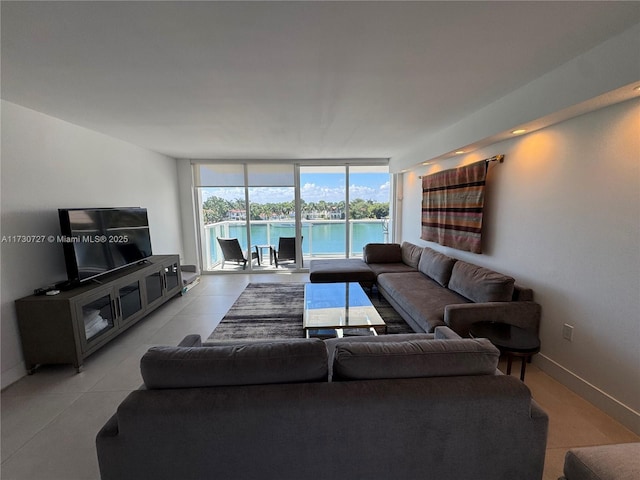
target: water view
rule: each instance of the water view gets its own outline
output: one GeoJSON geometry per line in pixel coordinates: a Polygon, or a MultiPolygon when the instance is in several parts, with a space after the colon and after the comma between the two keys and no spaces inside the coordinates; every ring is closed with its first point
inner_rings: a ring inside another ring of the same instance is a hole
{"type": "MultiPolygon", "coordinates": [[[[345,241],[346,225],[344,221],[326,221],[308,222],[304,221],[302,225],[302,248],[304,257],[320,257],[345,256],[345,241]]],[[[232,238],[237,238],[243,250],[247,250],[246,222],[221,222],[205,226],[205,236],[209,258],[205,258],[205,264],[211,268],[223,258],[215,237],[232,238]]],[[[388,224],[385,220],[372,219],[349,222],[351,237],[350,256],[360,256],[365,243],[380,243],[388,242],[388,224]]],[[[293,222],[251,222],[251,245],[270,245],[277,246],[279,237],[295,237],[295,227],[293,222]]]]}
{"type": "Polygon", "coordinates": [[[302,165],[297,169],[291,164],[267,164],[252,163],[244,165],[207,164],[198,166],[198,189],[202,235],[203,268],[215,269],[223,260],[217,238],[236,238],[244,252],[259,246],[258,253],[264,255],[270,245],[277,248],[280,237],[296,237],[295,221],[301,221],[302,251],[304,258],[361,256],[364,244],[375,242],[388,242],[391,179],[386,165],[348,165],[324,166],[302,165]]]}

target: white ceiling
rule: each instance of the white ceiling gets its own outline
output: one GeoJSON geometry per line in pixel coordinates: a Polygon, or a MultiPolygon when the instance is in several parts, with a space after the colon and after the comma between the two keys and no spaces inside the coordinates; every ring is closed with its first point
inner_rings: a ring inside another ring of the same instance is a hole
{"type": "Polygon", "coordinates": [[[3,99],[177,158],[388,158],[515,90],[639,22],[640,2],[26,2],[2,2],[2,95],[3,99]]]}

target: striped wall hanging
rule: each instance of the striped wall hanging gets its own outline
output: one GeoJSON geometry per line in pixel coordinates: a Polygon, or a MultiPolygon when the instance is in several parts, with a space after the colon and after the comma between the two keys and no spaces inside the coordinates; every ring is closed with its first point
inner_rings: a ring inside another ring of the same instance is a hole
{"type": "MultiPolygon", "coordinates": [[[[422,201],[421,238],[427,241],[435,242],[441,245],[475,253],[482,253],[481,244],[482,223],[484,200],[484,193],[488,163],[486,159],[469,165],[436,173],[422,178],[423,197],[422,201]]],[[[502,161],[502,157],[493,157],[497,160],[502,161]]]]}

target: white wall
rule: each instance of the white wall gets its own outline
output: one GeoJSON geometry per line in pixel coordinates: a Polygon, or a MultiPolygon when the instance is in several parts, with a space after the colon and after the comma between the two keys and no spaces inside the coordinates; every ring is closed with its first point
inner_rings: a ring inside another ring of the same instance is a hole
{"type": "Polygon", "coordinates": [[[536,132],[495,144],[469,156],[428,167],[421,167],[403,175],[403,240],[429,246],[447,254],[512,275],[520,283],[534,289],[536,299],[543,307],[540,336],[543,349],[533,362],[636,431],[640,431],[640,260],[640,101],[636,99],[593,112],[536,132]],[[421,185],[418,176],[472,162],[501,153],[507,155],[503,164],[492,163],[489,169],[483,231],[484,254],[476,255],[447,248],[420,240],[421,185]],[[573,342],[562,339],[563,323],[574,325],[573,342]]]}
{"type": "MultiPolygon", "coordinates": [[[[176,160],[7,102],[2,101],[1,189],[1,236],[60,234],[57,212],[58,207],[142,206],[148,208],[153,253],[182,253],[176,160]]],[[[66,278],[62,246],[55,243],[24,244],[3,242],[1,246],[1,363],[3,388],[25,374],[15,315],[14,300],[32,293],[34,289],[66,278]]]]}
{"type": "Polygon", "coordinates": [[[438,132],[427,132],[423,138],[409,147],[407,151],[395,153],[390,164],[391,172],[397,172],[430,159],[436,158],[467,146],[479,143],[485,146],[505,139],[514,128],[523,127],[533,131],[541,126],[550,125],[593,109],[594,99],[607,101],[609,96],[628,95],[638,80],[637,46],[640,41],[640,23],[523,86],[438,132]]]}

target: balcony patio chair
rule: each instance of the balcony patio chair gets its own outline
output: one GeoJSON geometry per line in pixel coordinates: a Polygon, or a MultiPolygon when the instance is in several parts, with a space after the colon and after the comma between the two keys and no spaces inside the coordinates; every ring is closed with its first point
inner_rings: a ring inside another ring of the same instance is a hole
{"type": "MultiPolygon", "coordinates": [[[[296,254],[296,246],[295,237],[279,237],[278,249],[274,251],[274,257],[275,263],[276,269],[282,261],[290,261],[295,263],[297,259],[296,254]]],[[[303,261],[301,258],[301,266],[303,265],[303,261]]],[[[301,242],[302,244],[303,237],[301,237],[301,242]]]]}
{"type": "MultiPolygon", "coordinates": [[[[226,262],[230,262],[232,261],[239,265],[242,264],[243,270],[245,269],[248,261],[247,257],[241,248],[237,238],[221,238],[217,237],[217,240],[221,248],[223,256],[222,267],[223,269],[226,262]]],[[[251,260],[257,259],[259,261],[257,252],[251,251],[251,260]]]]}

